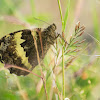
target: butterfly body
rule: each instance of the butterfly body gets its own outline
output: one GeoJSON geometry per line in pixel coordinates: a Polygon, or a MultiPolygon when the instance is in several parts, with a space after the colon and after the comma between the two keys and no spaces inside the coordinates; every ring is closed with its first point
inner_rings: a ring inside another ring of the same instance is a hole
{"type": "MultiPolygon", "coordinates": [[[[14,32],[7,35],[0,39],[0,61],[5,64],[13,65],[18,66],[22,68],[24,68],[31,71],[34,67],[38,65],[39,61],[38,60],[38,56],[39,56],[39,60],[42,61],[51,45],[53,45],[57,37],[57,35],[55,31],[56,30],[56,26],[57,25],[53,24],[51,25],[47,28],[42,30],[38,28],[37,28],[33,30],[31,30],[27,29],[14,32]],[[36,34],[36,36],[33,35],[36,34]],[[39,55],[37,55],[38,52],[39,55]],[[37,49],[36,47],[37,45],[37,49]]],[[[14,73],[19,76],[21,75],[25,75],[29,74],[28,72],[12,67],[10,69],[9,67],[10,73],[14,73]]]]}

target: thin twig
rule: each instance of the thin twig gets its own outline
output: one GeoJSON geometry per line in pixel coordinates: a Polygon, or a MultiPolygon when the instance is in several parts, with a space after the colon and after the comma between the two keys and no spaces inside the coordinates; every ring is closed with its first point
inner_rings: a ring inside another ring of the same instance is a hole
{"type": "Polygon", "coordinates": [[[40,65],[40,59],[38,49],[37,42],[34,36],[34,33],[32,33],[33,35],[34,43],[37,53],[37,58],[39,65],[41,69],[41,74],[44,87],[46,96],[46,99],[48,100],[48,97],[46,87],[46,82],[44,76],[44,74],[40,65]]]}
{"type": "Polygon", "coordinates": [[[42,78],[42,77],[36,74],[31,71],[28,70],[24,68],[22,68],[18,66],[12,65],[7,65],[8,64],[4,65],[8,67],[4,67],[7,68],[7,69],[12,67],[18,69],[31,73],[36,76],[42,78]]]}

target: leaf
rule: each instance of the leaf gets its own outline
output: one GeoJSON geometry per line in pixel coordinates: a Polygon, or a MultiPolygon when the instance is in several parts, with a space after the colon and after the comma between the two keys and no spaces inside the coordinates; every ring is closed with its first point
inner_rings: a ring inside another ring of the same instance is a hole
{"type": "Polygon", "coordinates": [[[65,29],[68,17],[70,5],[70,0],[68,0],[68,2],[67,6],[68,6],[66,10],[66,11],[64,18],[64,22],[63,29],[65,32],[65,29]]]}

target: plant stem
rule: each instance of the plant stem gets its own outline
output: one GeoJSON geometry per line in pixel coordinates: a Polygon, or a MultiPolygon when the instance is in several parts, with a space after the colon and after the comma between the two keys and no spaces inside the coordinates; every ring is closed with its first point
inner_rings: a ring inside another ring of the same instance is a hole
{"type": "MultiPolygon", "coordinates": [[[[63,88],[63,100],[64,100],[65,96],[65,75],[64,62],[64,49],[63,45],[64,43],[62,39],[62,76],[63,88]]],[[[62,13],[60,0],[56,0],[58,1],[58,3],[60,14],[61,19],[62,23],[62,35],[64,38],[64,23],[62,13]]]]}
{"type": "MultiPolygon", "coordinates": [[[[62,71],[63,83],[63,100],[64,100],[65,96],[65,74],[64,61],[64,48],[62,46],[62,71]]],[[[63,42],[63,41],[62,40],[62,42],[63,42]]]]}
{"type": "Polygon", "coordinates": [[[62,13],[60,0],[56,0],[58,1],[58,3],[60,14],[61,20],[63,23],[63,18],[62,13]]]}

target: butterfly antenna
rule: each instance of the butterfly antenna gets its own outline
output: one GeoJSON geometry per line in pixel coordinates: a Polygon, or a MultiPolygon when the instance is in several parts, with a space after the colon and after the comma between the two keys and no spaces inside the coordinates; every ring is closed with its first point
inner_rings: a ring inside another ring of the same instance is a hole
{"type": "Polygon", "coordinates": [[[41,20],[37,18],[33,17],[35,20],[38,20],[47,24],[50,25],[50,24],[45,21],[41,20]]]}

